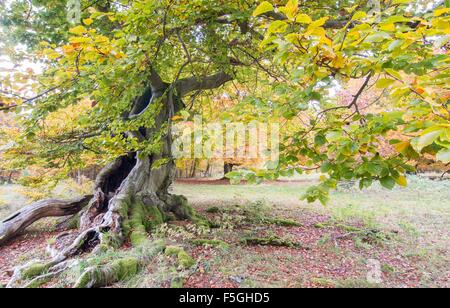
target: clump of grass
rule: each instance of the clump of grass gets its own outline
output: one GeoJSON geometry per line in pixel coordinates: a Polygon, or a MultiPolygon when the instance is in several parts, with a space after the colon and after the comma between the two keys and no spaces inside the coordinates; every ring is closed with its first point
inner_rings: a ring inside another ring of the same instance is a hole
{"type": "Polygon", "coordinates": [[[335,285],[336,288],[344,288],[348,289],[353,288],[367,288],[369,289],[378,288],[382,287],[378,284],[370,283],[367,280],[363,279],[344,279],[346,280],[341,280],[336,282],[335,285]]]}

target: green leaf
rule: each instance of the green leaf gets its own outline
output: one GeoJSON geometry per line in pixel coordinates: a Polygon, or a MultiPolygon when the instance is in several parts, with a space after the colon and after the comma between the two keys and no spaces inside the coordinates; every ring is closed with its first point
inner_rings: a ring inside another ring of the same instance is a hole
{"type": "Polygon", "coordinates": [[[286,22],[277,20],[277,21],[272,22],[268,29],[268,34],[275,33],[284,33],[286,30],[288,26],[288,25],[286,22]]]}
{"type": "Polygon", "coordinates": [[[365,166],[365,170],[371,174],[373,176],[378,176],[382,174],[383,168],[383,167],[377,164],[373,163],[369,163],[365,166]]]}
{"type": "Polygon", "coordinates": [[[386,68],[385,71],[388,74],[392,76],[397,79],[402,80],[402,77],[399,72],[394,70],[390,68],[386,68]]]}
{"type": "Polygon", "coordinates": [[[374,43],[378,43],[383,41],[386,39],[390,39],[391,37],[388,33],[384,32],[379,32],[371,35],[366,38],[365,42],[374,43]]]}
{"type": "Polygon", "coordinates": [[[390,45],[389,44],[388,51],[392,51],[400,47],[404,44],[404,41],[402,40],[397,40],[393,41],[390,45]]]}
{"type": "Polygon", "coordinates": [[[264,1],[256,8],[253,14],[254,18],[255,17],[259,16],[268,12],[274,11],[274,8],[272,4],[267,1],[264,1]]]}
{"type": "Polygon", "coordinates": [[[384,89],[388,87],[394,83],[396,82],[396,80],[384,78],[385,79],[381,79],[376,83],[376,87],[380,89],[384,89]]]}
{"type": "Polygon", "coordinates": [[[403,16],[399,15],[395,15],[390,17],[383,21],[386,23],[395,23],[408,22],[411,20],[403,16]]]}
{"type": "Polygon", "coordinates": [[[328,140],[330,142],[334,142],[339,140],[342,136],[342,132],[338,131],[333,131],[326,134],[327,141],[328,140]]]}
{"type": "Polygon", "coordinates": [[[388,176],[381,179],[380,180],[381,185],[386,188],[390,190],[392,190],[395,186],[396,182],[394,178],[390,176],[388,176]]]}
{"type": "Polygon", "coordinates": [[[391,3],[394,5],[404,4],[408,4],[411,3],[411,0],[395,0],[391,3]]]}
{"type": "Polygon", "coordinates": [[[332,166],[330,162],[328,162],[324,163],[321,167],[321,172],[324,173],[328,173],[332,168],[332,166]]]}
{"type": "Polygon", "coordinates": [[[432,144],[439,138],[443,131],[442,129],[437,129],[435,130],[428,130],[424,131],[424,134],[418,138],[416,142],[415,141],[413,145],[416,151],[420,152],[426,147],[432,144]]]}
{"type": "Polygon", "coordinates": [[[438,160],[446,164],[450,163],[450,148],[448,149],[442,149],[442,150],[438,152],[437,157],[438,160]]]}
{"type": "Polygon", "coordinates": [[[318,134],[315,138],[315,144],[318,146],[322,146],[326,144],[327,143],[327,139],[322,134],[318,134]]]}

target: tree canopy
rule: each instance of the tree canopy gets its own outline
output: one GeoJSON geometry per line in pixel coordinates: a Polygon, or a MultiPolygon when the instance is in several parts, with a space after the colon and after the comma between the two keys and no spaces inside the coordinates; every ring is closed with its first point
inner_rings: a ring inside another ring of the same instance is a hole
{"type": "Polygon", "coordinates": [[[146,90],[155,93],[162,91],[160,98],[169,92],[183,100],[182,109],[206,102],[221,93],[234,94],[239,87],[245,95],[233,112],[248,120],[259,118],[283,120],[280,162],[267,170],[252,169],[245,172],[234,172],[228,176],[236,180],[244,179],[252,182],[318,170],[323,173],[321,185],[311,188],[304,197],[309,201],[327,202],[329,192],[341,180],[358,180],[361,188],[370,187],[375,180],[390,189],[396,185],[407,186],[405,172],[414,172],[414,161],[427,154],[446,164],[450,163],[450,105],[449,68],[450,10],[448,2],[391,0],[387,1],[299,1],[189,0],[81,1],[81,24],[68,24],[65,1],[39,0],[27,1],[17,0],[0,4],[2,31],[1,54],[18,63],[28,60],[44,68],[42,74],[18,67],[1,73],[0,109],[7,112],[16,111],[21,133],[7,133],[16,143],[4,155],[14,166],[37,165],[68,171],[93,159],[104,163],[126,153],[137,152],[150,155],[162,151],[161,132],[146,140],[127,133],[141,128],[165,130],[154,121],[161,109],[162,99],[135,115],[136,101],[146,90]],[[348,102],[339,101],[333,94],[348,85],[353,80],[359,85],[348,102]],[[374,94],[370,102],[364,96],[369,90],[374,94]],[[393,148],[386,154],[380,150],[384,145],[393,148]]]}

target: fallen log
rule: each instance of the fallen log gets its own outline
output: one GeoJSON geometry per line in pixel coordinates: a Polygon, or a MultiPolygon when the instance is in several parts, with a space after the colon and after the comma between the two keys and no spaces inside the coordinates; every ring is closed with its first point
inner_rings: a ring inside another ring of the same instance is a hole
{"type": "Polygon", "coordinates": [[[50,217],[61,217],[74,215],[81,211],[89,202],[92,198],[92,196],[84,196],[79,198],[70,200],[57,200],[51,199],[37,202],[25,207],[4,220],[0,225],[0,247],[6,244],[12,239],[23,232],[24,230],[35,222],[43,218],[50,217]]]}

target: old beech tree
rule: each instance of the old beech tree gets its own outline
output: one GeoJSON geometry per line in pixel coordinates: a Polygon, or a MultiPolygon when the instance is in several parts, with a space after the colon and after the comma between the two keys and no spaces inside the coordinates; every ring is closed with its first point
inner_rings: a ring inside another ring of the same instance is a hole
{"type": "Polygon", "coordinates": [[[445,163],[450,163],[449,58],[450,10],[443,1],[419,1],[415,4],[402,0],[376,1],[315,1],[193,0],[81,1],[81,22],[75,25],[68,24],[65,1],[20,1],[1,4],[2,39],[1,52],[13,61],[30,60],[46,68],[42,74],[22,73],[1,75],[0,111],[16,111],[22,128],[20,135],[4,156],[16,163],[42,166],[64,170],[83,165],[83,158],[90,154],[107,163],[97,178],[93,194],[74,200],[47,200],[32,204],[5,220],[0,227],[0,245],[4,245],[31,224],[44,216],[73,216],[79,220],[79,232],[72,240],[54,244],[51,260],[18,267],[10,285],[26,280],[35,283],[60,273],[70,267],[74,258],[85,252],[93,253],[120,248],[129,238],[135,248],[142,251],[139,257],[120,260],[103,267],[89,267],[79,278],[76,287],[91,287],[107,285],[139,270],[156,253],[165,249],[162,243],[149,241],[148,232],[164,221],[189,219],[198,224],[209,224],[189,207],[184,197],[169,194],[175,167],[172,155],[171,121],[178,113],[196,103],[199,97],[217,94],[219,88],[231,89],[237,84],[251,88],[263,84],[265,90],[245,100],[263,117],[269,114],[282,115],[288,123],[281,149],[282,155],[279,165],[264,171],[232,172],[228,177],[253,181],[271,179],[309,170],[321,170],[324,175],[321,184],[310,189],[304,197],[309,201],[327,201],[329,191],[341,180],[358,180],[362,189],[377,181],[387,188],[407,184],[404,174],[413,170],[407,163],[426,153],[445,163]],[[365,91],[375,88],[390,100],[382,113],[371,114],[361,110],[360,98],[365,91]],[[343,85],[351,79],[361,80],[361,87],[349,105],[338,105],[329,95],[331,89],[343,85]],[[64,129],[52,133],[45,124],[48,118],[68,111],[75,112],[77,118],[64,129]],[[395,155],[383,156],[378,151],[380,144],[388,142],[395,150],[395,155]],[[406,136],[400,140],[389,137],[392,131],[406,136]],[[308,115],[308,121],[297,122],[299,115],[308,115]]]}

